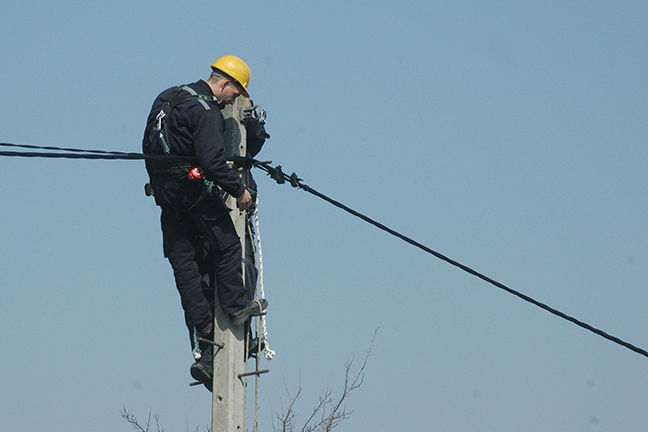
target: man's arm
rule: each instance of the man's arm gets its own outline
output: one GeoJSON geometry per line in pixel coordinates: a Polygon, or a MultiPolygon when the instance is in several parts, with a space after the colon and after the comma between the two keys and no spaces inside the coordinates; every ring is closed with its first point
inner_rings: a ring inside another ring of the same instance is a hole
{"type": "Polygon", "coordinates": [[[228,165],[225,157],[224,134],[225,125],[221,114],[217,110],[200,112],[203,108],[199,104],[196,109],[195,128],[193,132],[194,148],[195,154],[206,178],[212,181],[228,193],[237,198],[238,206],[249,206],[248,202],[252,199],[245,197],[246,190],[240,178],[228,165]]]}

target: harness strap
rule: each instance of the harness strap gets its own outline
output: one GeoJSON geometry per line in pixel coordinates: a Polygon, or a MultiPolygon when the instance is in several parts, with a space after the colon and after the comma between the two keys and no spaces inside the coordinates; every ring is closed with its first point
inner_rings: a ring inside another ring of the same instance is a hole
{"type": "Polygon", "coordinates": [[[179,87],[183,90],[188,92],[191,96],[175,104],[177,105],[186,101],[191,100],[196,100],[207,110],[211,110],[211,108],[207,102],[208,101],[214,103],[221,109],[225,106],[225,102],[216,98],[215,96],[211,95],[206,95],[198,94],[195,90],[185,84],[184,86],[179,87]]]}
{"type": "Polygon", "coordinates": [[[156,117],[153,127],[149,136],[149,141],[151,144],[151,149],[155,152],[158,146],[163,153],[168,155],[172,153],[170,143],[171,139],[168,128],[168,119],[176,106],[192,100],[197,100],[203,107],[207,111],[211,110],[210,102],[216,104],[221,110],[227,103],[211,95],[205,95],[197,93],[194,89],[187,85],[182,85],[175,88],[163,105],[156,117]],[[184,91],[189,95],[180,95],[184,91]]]}

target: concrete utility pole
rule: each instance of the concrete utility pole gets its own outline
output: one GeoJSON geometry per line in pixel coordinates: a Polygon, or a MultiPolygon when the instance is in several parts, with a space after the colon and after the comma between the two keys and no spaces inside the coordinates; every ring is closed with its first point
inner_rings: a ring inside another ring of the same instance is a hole
{"type": "MultiPolygon", "coordinates": [[[[223,347],[214,346],[213,402],[212,415],[212,432],[246,432],[246,380],[240,375],[245,374],[244,349],[245,336],[243,326],[232,327],[228,317],[223,314],[216,294],[215,303],[215,342],[223,347]]],[[[246,156],[246,130],[241,121],[241,109],[245,107],[247,99],[242,96],[236,99],[235,105],[229,105],[222,110],[225,117],[227,126],[225,136],[226,156],[246,156]]],[[[243,247],[243,257],[245,253],[246,212],[239,211],[234,197],[229,196],[225,202],[232,211],[230,213],[243,247]]],[[[241,169],[238,174],[245,180],[246,173],[241,169]]]]}

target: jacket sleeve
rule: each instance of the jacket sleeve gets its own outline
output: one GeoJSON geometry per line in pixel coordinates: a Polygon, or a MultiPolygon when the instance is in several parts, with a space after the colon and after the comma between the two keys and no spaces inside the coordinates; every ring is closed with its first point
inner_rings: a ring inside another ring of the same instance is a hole
{"type": "Polygon", "coordinates": [[[198,105],[192,109],[192,116],[194,120],[193,141],[195,154],[199,164],[203,171],[205,178],[212,181],[234,197],[239,197],[244,193],[245,189],[239,176],[228,166],[225,155],[224,137],[225,123],[222,115],[219,110],[213,109],[206,111],[202,106],[198,105]]]}

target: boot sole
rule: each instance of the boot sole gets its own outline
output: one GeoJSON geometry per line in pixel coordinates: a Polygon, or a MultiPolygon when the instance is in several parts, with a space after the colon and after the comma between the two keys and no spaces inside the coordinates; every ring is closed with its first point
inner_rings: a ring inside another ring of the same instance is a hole
{"type": "Polygon", "coordinates": [[[231,320],[232,325],[237,326],[244,324],[247,320],[253,316],[258,316],[262,314],[268,306],[268,302],[264,299],[259,299],[257,300],[253,300],[250,305],[249,305],[241,311],[240,310],[240,315],[233,318],[231,320]]]}
{"type": "Polygon", "coordinates": [[[200,367],[192,366],[190,369],[191,376],[197,381],[203,382],[207,382],[207,381],[211,382],[213,379],[212,375],[211,375],[200,367]]]}

